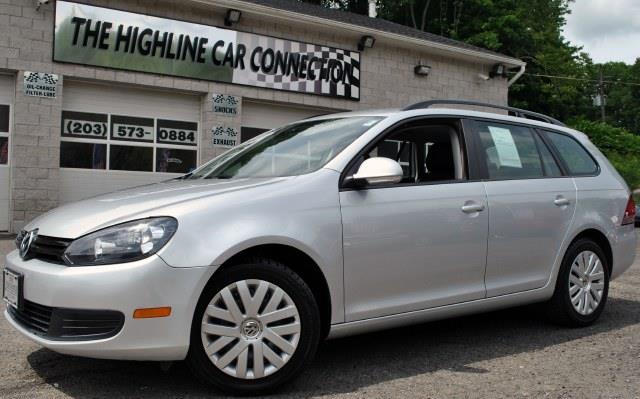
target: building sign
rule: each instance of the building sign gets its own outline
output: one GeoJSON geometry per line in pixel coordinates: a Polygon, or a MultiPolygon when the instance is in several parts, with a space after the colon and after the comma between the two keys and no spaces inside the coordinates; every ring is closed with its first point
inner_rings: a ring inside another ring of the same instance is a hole
{"type": "Polygon", "coordinates": [[[168,120],[158,119],[157,122],[157,142],[159,143],[184,145],[197,146],[197,133],[198,127],[196,122],[188,122],[168,120]]]}
{"type": "Polygon", "coordinates": [[[57,74],[30,72],[24,72],[24,95],[31,96],[49,98],[55,98],[57,94],[57,85],[59,78],[57,74]]]}
{"type": "Polygon", "coordinates": [[[237,108],[239,101],[238,97],[231,95],[218,94],[214,94],[212,100],[213,98],[213,111],[215,114],[227,116],[233,116],[237,115],[237,108]]]}
{"type": "Polygon", "coordinates": [[[354,100],[360,100],[360,56],[359,52],[241,32],[204,25],[149,16],[60,0],[56,2],[56,16],[54,40],[54,60],[58,61],[201,79],[312,94],[331,96],[354,100]]]}
{"type": "Polygon", "coordinates": [[[107,139],[108,115],[104,114],[87,113],[83,112],[63,111],[62,114],[62,128],[61,135],[64,137],[107,139]]]}
{"type": "Polygon", "coordinates": [[[237,130],[232,127],[224,126],[214,126],[212,129],[212,143],[214,147],[223,148],[231,148],[237,145],[239,138],[239,134],[237,130]]]}

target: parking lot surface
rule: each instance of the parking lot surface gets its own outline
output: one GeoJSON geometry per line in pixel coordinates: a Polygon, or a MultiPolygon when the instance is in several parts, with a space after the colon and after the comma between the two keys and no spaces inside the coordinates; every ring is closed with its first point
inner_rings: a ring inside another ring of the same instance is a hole
{"type": "MultiPolygon", "coordinates": [[[[627,273],[611,284],[609,302],[599,322],[586,329],[566,329],[547,323],[535,307],[519,308],[409,327],[326,342],[320,348],[316,359],[303,375],[283,389],[278,396],[348,398],[359,397],[482,398],[640,398],[640,260],[627,273]]],[[[0,398],[90,398],[99,397],[138,398],[215,397],[220,393],[197,382],[182,363],[175,363],[165,372],[155,363],[95,360],[64,356],[42,348],[12,330],[4,318],[0,315],[0,398]]],[[[0,240],[0,257],[13,248],[12,240],[0,240]]]]}

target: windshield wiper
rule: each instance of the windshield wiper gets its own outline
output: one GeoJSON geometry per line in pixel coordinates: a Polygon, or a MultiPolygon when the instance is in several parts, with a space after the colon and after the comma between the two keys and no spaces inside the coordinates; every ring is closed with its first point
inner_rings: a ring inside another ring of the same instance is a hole
{"type": "Polygon", "coordinates": [[[190,172],[182,176],[177,177],[171,180],[184,180],[192,176],[193,174],[193,172],[190,172]]]}

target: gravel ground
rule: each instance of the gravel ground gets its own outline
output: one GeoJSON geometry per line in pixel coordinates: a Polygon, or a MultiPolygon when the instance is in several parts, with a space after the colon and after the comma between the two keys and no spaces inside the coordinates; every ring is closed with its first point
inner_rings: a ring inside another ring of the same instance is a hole
{"type": "MultiPolygon", "coordinates": [[[[567,329],[548,324],[532,308],[521,308],[427,324],[327,342],[322,345],[314,362],[304,374],[281,392],[281,397],[336,397],[509,398],[519,397],[550,398],[640,398],[640,259],[622,278],[612,283],[607,308],[598,323],[586,329],[567,329]]],[[[125,398],[212,397],[220,394],[196,382],[182,363],[174,363],[167,372],[154,363],[94,360],[60,355],[36,345],[11,329],[5,319],[0,316],[0,398],[120,397],[125,398]]],[[[10,240],[0,241],[0,254],[13,247],[10,240]]]]}

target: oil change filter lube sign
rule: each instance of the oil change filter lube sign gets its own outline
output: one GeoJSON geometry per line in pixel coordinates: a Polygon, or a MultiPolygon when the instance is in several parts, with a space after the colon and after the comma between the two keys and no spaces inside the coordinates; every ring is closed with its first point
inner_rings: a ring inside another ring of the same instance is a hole
{"type": "Polygon", "coordinates": [[[144,15],[64,1],[57,1],[54,43],[54,61],[65,62],[177,76],[321,95],[325,95],[354,100],[360,100],[360,56],[359,52],[241,32],[204,25],[144,15]]]}

